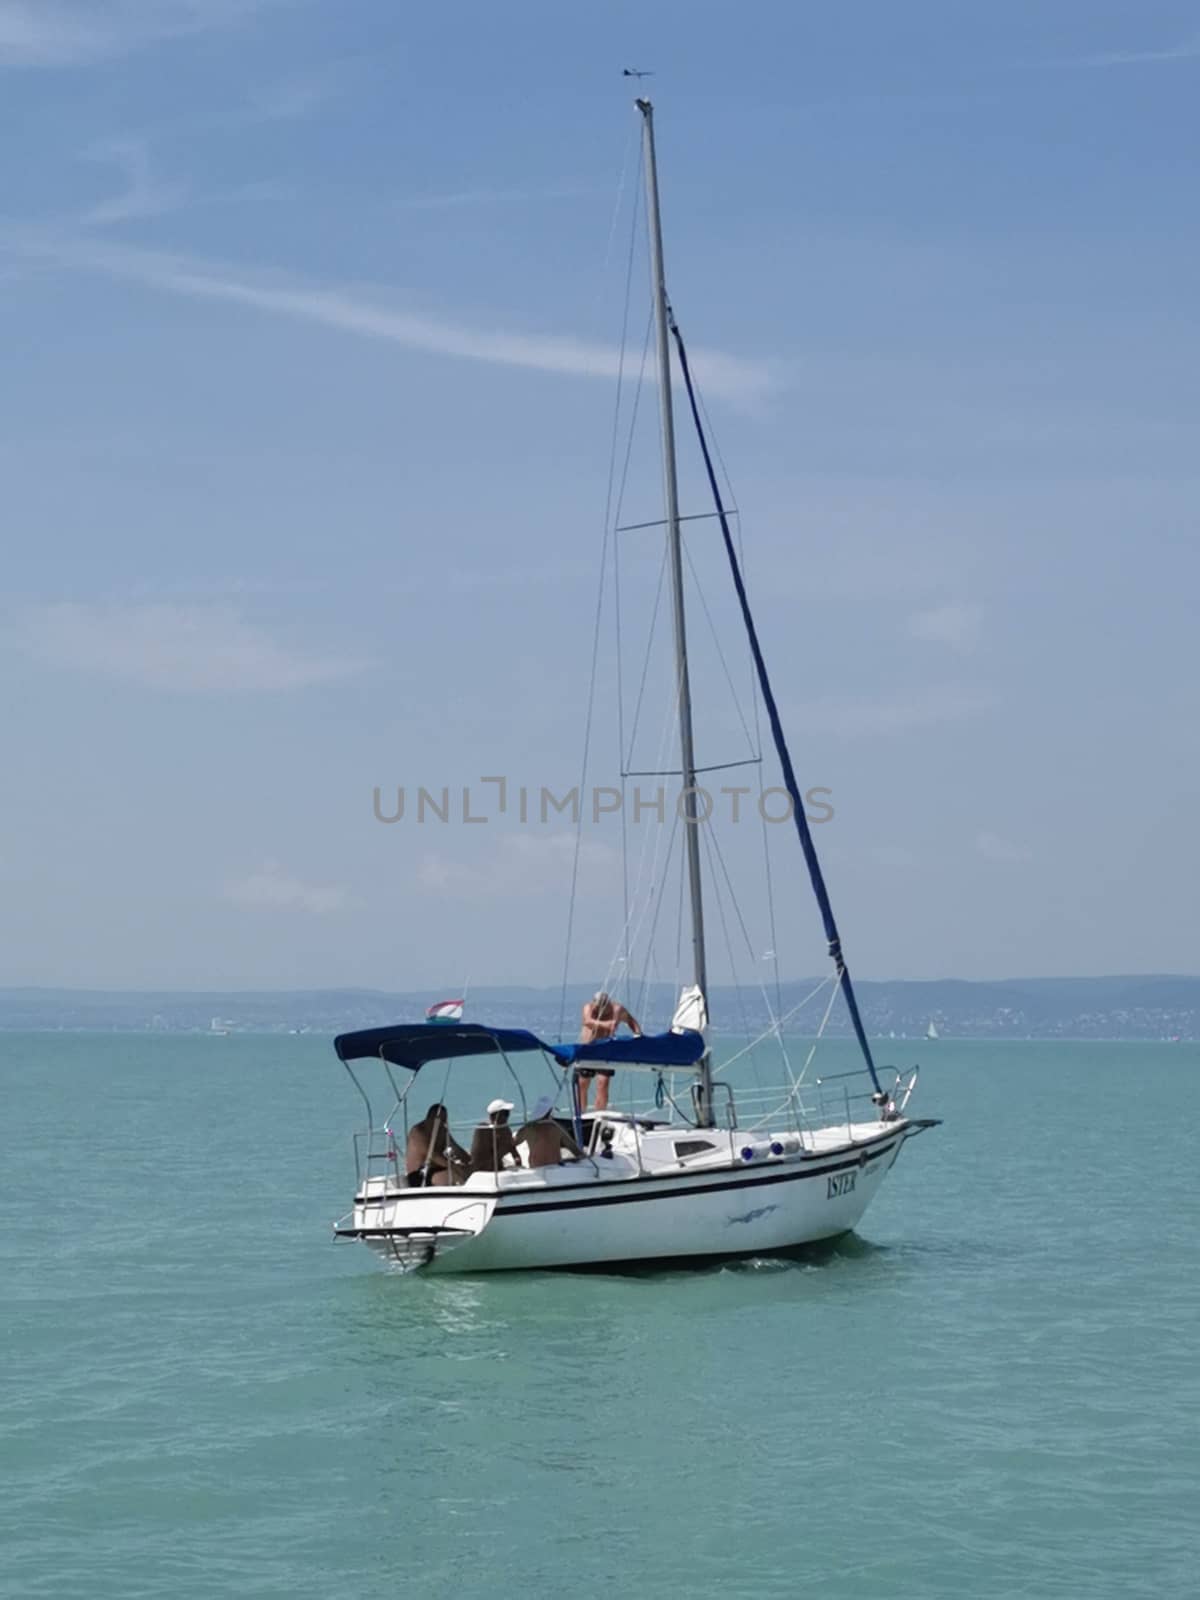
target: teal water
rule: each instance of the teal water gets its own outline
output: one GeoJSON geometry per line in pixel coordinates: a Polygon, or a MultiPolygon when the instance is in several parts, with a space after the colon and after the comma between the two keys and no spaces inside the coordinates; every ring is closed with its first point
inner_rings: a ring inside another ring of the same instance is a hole
{"type": "Polygon", "coordinates": [[[615,1596],[1028,1597],[1185,1597],[1200,1588],[1199,1215],[1189,1127],[1198,1060],[1189,1046],[954,1044],[926,1048],[920,1110],[947,1120],[908,1148],[856,1238],[812,1260],[633,1276],[546,1275],[426,1280],[388,1276],[364,1250],[330,1244],[328,1224],[349,1202],[356,1103],[327,1045],[314,1039],[0,1035],[5,1145],[0,1221],[3,1366],[0,1393],[0,1594],[25,1597],[376,1597],[608,1592],[615,1596]]]}

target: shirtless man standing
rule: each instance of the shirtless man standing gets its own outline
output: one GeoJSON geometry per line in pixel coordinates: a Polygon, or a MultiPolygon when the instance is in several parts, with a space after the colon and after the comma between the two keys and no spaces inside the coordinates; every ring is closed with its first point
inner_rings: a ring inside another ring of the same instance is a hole
{"type": "Polygon", "coordinates": [[[518,1142],[527,1144],[527,1163],[530,1168],[559,1165],[564,1154],[581,1157],[582,1152],[574,1140],[552,1116],[553,1098],[544,1095],[535,1106],[532,1119],[521,1127],[516,1136],[518,1142]]]}
{"type": "Polygon", "coordinates": [[[470,1156],[450,1135],[446,1107],[438,1102],[429,1108],[425,1118],[413,1125],[408,1134],[406,1143],[405,1166],[409,1186],[444,1185],[461,1182],[467,1174],[470,1156]]]}
{"type": "MultiPolygon", "coordinates": [[[[612,1038],[622,1024],[626,1025],[634,1036],[641,1036],[641,1026],[626,1008],[601,989],[582,1008],[581,1043],[591,1043],[612,1038]]],[[[602,1067],[579,1069],[579,1095],[581,1112],[588,1108],[591,1077],[599,1076],[595,1109],[600,1112],[607,1108],[613,1069],[602,1067]]]]}

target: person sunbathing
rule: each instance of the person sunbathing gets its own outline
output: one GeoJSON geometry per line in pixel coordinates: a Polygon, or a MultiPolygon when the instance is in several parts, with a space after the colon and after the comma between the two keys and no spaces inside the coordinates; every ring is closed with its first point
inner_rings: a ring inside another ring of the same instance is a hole
{"type": "Polygon", "coordinates": [[[527,1150],[527,1165],[531,1168],[559,1165],[565,1155],[579,1158],[584,1154],[573,1138],[553,1117],[553,1097],[544,1095],[536,1104],[531,1120],[522,1126],[516,1136],[518,1144],[525,1143],[527,1150]]]}
{"type": "Polygon", "coordinates": [[[516,1167],[521,1164],[509,1118],[514,1104],[502,1099],[494,1099],[487,1106],[487,1121],[478,1125],[473,1134],[470,1155],[471,1173],[497,1173],[504,1169],[506,1164],[516,1167]]]}
{"type": "Polygon", "coordinates": [[[446,1108],[442,1103],[431,1104],[425,1118],[413,1125],[407,1136],[405,1164],[408,1184],[412,1187],[461,1183],[469,1173],[470,1159],[467,1152],[450,1135],[446,1108]]]}

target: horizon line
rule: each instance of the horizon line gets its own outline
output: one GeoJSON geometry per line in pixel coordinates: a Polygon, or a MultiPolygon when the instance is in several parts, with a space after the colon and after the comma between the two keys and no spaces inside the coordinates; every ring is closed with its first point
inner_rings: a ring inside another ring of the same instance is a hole
{"type": "MultiPolygon", "coordinates": [[[[392,989],[377,986],[331,983],[284,987],[264,985],[176,987],[105,986],[41,983],[35,984],[0,985],[0,996],[19,994],[70,993],[96,995],[166,995],[193,996],[223,994],[295,995],[321,993],[338,993],[421,998],[429,987],[392,989]]],[[[1200,982],[1200,973],[1153,971],[1092,974],[1059,973],[1043,976],[1030,975],[980,978],[944,977],[920,978],[884,978],[856,977],[857,985],[1004,984],[1079,982],[1104,983],[1159,980],[1200,982]]],[[[518,990],[536,993],[560,993],[563,985],[510,982],[471,983],[474,993],[503,990],[518,990]]],[[[813,973],[780,980],[783,986],[820,981],[813,973]]],[[[594,986],[594,978],[569,980],[567,988],[594,986]]],[[[711,984],[710,992],[748,987],[731,983],[711,984]]],[[[675,989],[676,985],[658,979],[645,987],[675,989]]]]}

